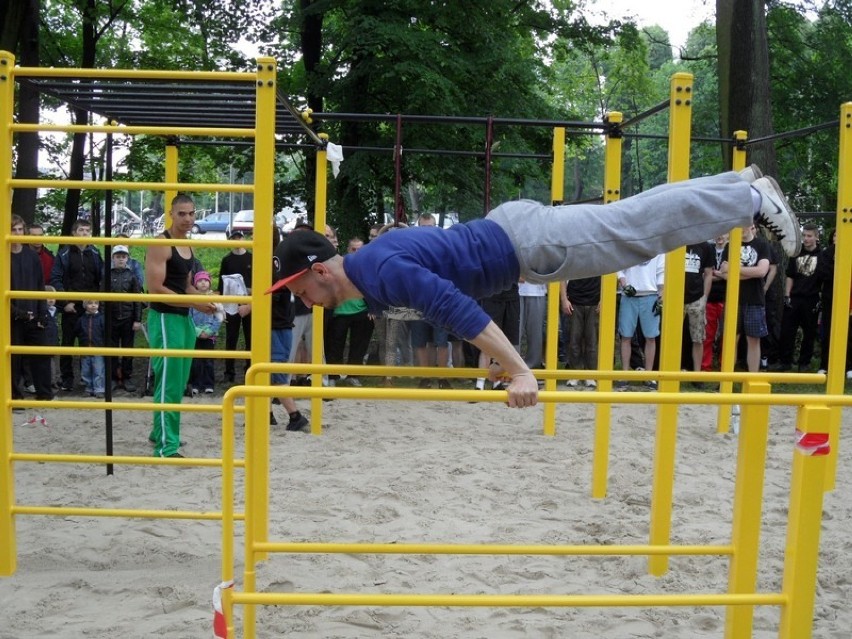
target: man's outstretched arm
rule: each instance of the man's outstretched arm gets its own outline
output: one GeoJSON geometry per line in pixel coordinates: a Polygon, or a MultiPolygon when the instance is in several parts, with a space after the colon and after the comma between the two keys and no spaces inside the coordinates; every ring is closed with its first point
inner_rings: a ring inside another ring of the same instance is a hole
{"type": "Polygon", "coordinates": [[[511,380],[508,387],[508,406],[513,407],[528,407],[533,406],[537,403],[538,391],[538,383],[532,372],[498,326],[492,320],[478,335],[469,341],[497,363],[492,365],[489,377],[493,380],[497,378],[507,377],[511,380]]]}

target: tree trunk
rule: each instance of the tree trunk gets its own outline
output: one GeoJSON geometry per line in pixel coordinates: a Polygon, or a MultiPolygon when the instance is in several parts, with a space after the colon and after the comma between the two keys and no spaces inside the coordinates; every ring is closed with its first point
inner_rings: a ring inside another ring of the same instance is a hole
{"type": "MultiPolygon", "coordinates": [[[[20,62],[23,67],[40,67],[39,46],[39,25],[40,5],[39,0],[22,0],[19,4],[25,6],[20,27],[20,62]]],[[[15,177],[19,179],[34,179],[38,177],[39,136],[35,133],[19,133],[17,137],[17,157],[15,177]]],[[[37,91],[27,84],[21,84],[18,89],[18,121],[22,123],[39,123],[39,96],[37,91]]],[[[13,189],[12,210],[23,218],[28,225],[34,222],[37,196],[37,189],[13,189]]]]}
{"type": "MultiPolygon", "coordinates": [[[[81,68],[93,68],[95,64],[97,40],[94,23],[95,9],[95,0],[87,0],[83,15],[83,27],[81,68]]],[[[69,166],[69,180],[82,180],[84,173],[86,133],[76,133],[73,137],[69,166]]],[[[68,189],[66,197],[62,229],[62,235],[71,235],[71,229],[79,214],[81,198],[81,191],[77,189],[68,189]]],[[[75,109],[73,115],[74,123],[78,125],[87,124],[88,112],[82,109],[75,109]]],[[[93,228],[93,232],[99,235],[100,229],[93,228]]]]}
{"type": "MultiPolygon", "coordinates": [[[[307,96],[308,107],[315,112],[323,112],[323,96],[317,92],[316,71],[322,57],[322,34],[324,13],[311,10],[312,5],[316,3],[312,0],[300,0],[299,5],[300,29],[300,46],[306,74],[307,96]]],[[[316,154],[306,154],[305,172],[307,203],[310,219],[314,218],[315,203],[314,198],[316,174],[316,154]]]]}
{"type": "MultiPolygon", "coordinates": [[[[773,133],[770,90],[769,61],[765,7],[764,0],[717,0],[717,41],[719,57],[719,88],[722,137],[732,137],[735,131],[745,130],[750,138],[761,137],[773,133]]],[[[773,143],[767,142],[749,147],[749,162],[758,163],[767,174],[776,174],[777,165],[773,143]]],[[[730,148],[725,147],[724,165],[729,168],[731,164],[730,148]]]]}

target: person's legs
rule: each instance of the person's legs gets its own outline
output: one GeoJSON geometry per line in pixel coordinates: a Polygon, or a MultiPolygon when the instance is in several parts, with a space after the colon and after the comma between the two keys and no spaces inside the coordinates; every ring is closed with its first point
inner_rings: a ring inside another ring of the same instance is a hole
{"type": "Polygon", "coordinates": [[[746,357],[747,367],[749,372],[759,372],[760,368],[761,348],[760,350],[761,338],[768,334],[765,317],[765,311],[763,306],[749,305],[742,308],[742,322],[743,328],[746,338],[746,357]]]}
{"type": "Polygon", "coordinates": [[[785,306],[783,312],[781,324],[781,331],[779,351],[779,367],[784,370],[789,369],[792,364],[795,339],[798,328],[796,313],[792,307],[785,306]]]}
{"type": "Polygon", "coordinates": [[[101,395],[105,393],[105,358],[102,356],[92,356],[91,360],[93,389],[96,395],[101,395]]]}
{"type": "MultiPolygon", "coordinates": [[[[166,349],[192,349],[195,343],[195,332],[193,323],[189,315],[164,314],[149,308],[148,315],[149,335],[151,348],[166,349]]],[[[151,362],[154,375],[154,390],[153,403],[158,404],[180,403],[187,383],[191,362],[191,358],[165,357],[152,357],[151,362]]],[[[178,452],[180,444],[180,413],[176,411],[160,411],[154,411],[152,432],[149,438],[155,443],[154,456],[167,457],[178,452]]]]}
{"type": "Polygon", "coordinates": [[[706,335],[706,310],[705,305],[701,300],[685,305],[685,313],[688,319],[689,332],[689,336],[691,344],[691,363],[693,371],[700,371],[702,362],[703,350],[703,346],[706,335]]]}
{"type": "MultiPolygon", "coordinates": [[[[78,315],[70,313],[63,313],[61,324],[61,344],[62,348],[74,346],[76,341],[76,324],[78,315]]],[[[60,355],[59,360],[61,383],[62,390],[73,390],[74,381],[73,356],[69,355],[60,355]]]]}
{"type": "Polygon", "coordinates": [[[596,306],[584,306],[582,307],[575,307],[575,311],[579,309],[582,326],[583,335],[582,340],[583,361],[586,370],[597,370],[598,360],[599,318],[599,314],[596,306]]]}
{"type": "Polygon", "coordinates": [[[622,366],[622,370],[626,371],[630,370],[630,361],[632,349],[632,335],[628,336],[622,336],[620,344],[620,353],[622,366]]]}
{"type": "Polygon", "coordinates": [[[520,301],[520,332],[526,342],[526,352],[524,356],[525,363],[531,368],[541,368],[543,361],[543,329],[545,321],[546,303],[546,297],[521,296],[520,301]]]}
{"type": "Polygon", "coordinates": [[[817,333],[817,326],[818,314],[814,312],[814,303],[803,303],[799,310],[802,329],[802,337],[799,360],[799,368],[809,368],[810,366],[814,351],[814,344],[817,333]]]}
{"type": "Polygon", "coordinates": [[[94,375],[93,356],[82,356],[80,359],[80,376],[86,392],[90,395],[94,393],[94,375]]]}
{"type": "Polygon", "coordinates": [[[705,310],[706,323],[705,336],[703,344],[703,355],[701,365],[701,370],[708,371],[712,370],[713,356],[713,350],[717,334],[721,328],[723,319],[724,307],[724,303],[707,303],[705,310]]]}
{"type": "Polygon", "coordinates": [[[347,358],[347,363],[360,365],[364,363],[364,359],[369,348],[374,326],[373,320],[370,318],[368,312],[363,312],[350,316],[349,329],[349,350],[347,358]]]}
{"type": "MultiPolygon", "coordinates": [[[[238,313],[226,315],[226,329],[225,344],[226,350],[231,351],[236,350],[238,341],[241,323],[241,319],[238,313]]],[[[225,382],[233,382],[235,377],[235,359],[225,359],[225,382]]]]}
{"type": "Polygon", "coordinates": [[[561,206],[546,206],[525,200],[506,203],[490,212],[487,218],[499,224],[509,234],[521,267],[521,276],[531,282],[546,282],[589,277],[611,272],[640,263],[657,255],[690,244],[700,242],[753,222],[755,209],[751,186],[736,173],[729,173],[662,185],[639,194],[604,206],[590,204],[561,206]]]}

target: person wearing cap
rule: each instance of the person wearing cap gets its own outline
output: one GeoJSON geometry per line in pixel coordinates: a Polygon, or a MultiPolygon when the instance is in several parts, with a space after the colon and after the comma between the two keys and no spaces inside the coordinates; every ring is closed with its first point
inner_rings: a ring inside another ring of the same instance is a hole
{"type": "MultiPolygon", "coordinates": [[[[233,249],[221,260],[218,289],[219,295],[247,295],[251,293],[252,279],[252,253],[241,246],[233,249]]],[[[243,333],[245,350],[250,352],[251,346],[251,306],[247,304],[225,304],[225,323],[226,327],[225,344],[226,351],[236,351],[241,328],[243,333]]],[[[235,359],[225,359],[224,382],[229,383],[235,382],[235,359]]],[[[228,240],[242,240],[244,236],[242,232],[235,230],[229,235],[228,240]]],[[[249,360],[244,360],[244,371],[250,366],[249,360]]]]}
{"type": "MultiPolygon", "coordinates": [[[[110,320],[110,346],[129,349],[133,348],[135,340],[135,333],[142,328],[141,320],[142,306],[140,301],[127,301],[111,302],[106,305],[110,320]]],[[[112,267],[110,271],[110,292],[117,293],[137,294],[143,292],[135,272],[128,266],[129,250],[126,245],[115,245],[112,250],[112,267]]],[[[110,358],[113,390],[122,389],[131,393],[138,391],[133,379],[133,358],[128,355],[110,358]]]]}
{"type": "Polygon", "coordinates": [[[475,301],[507,289],[522,277],[528,282],[541,283],[593,276],[617,271],[675,249],[756,221],[773,232],[790,254],[799,251],[801,230],[778,185],[753,166],[739,174],[735,172],[661,185],[635,196],[606,205],[547,206],[527,200],[509,202],[494,209],[484,218],[442,230],[432,227],[419,227],[382,236],[354,254],[339,256],[328,241],[317,232],[292,233],[276,250],[279,280],[268,292],[286,286],[307,304],[332,308],[349,299],[364,298],[374,314],[389,306],[407,306],[421,312],[427,320],[443,326],[476,346],[491,358],[490,378],[508,381],[508,406],[527,407],[538,403],[538,385],[534,375],[506,337],[475,301]]]}
{"type": "MultiPolygon", "coordinates": [[[[158,244],[149,246],[145,262],[145,277],[149,293],[174,296],[167,302],[151,302],[147,317],[149,345],[152,349],[171,349],[192,350],[195,344],[195,327],[189,315],[190,308],[212,315],[216,309],[214,302],[183,302],[179,296],[199,294],[192,282],[192,270],[195,264],[193,250],[187,245],[158,244]]],[[[176,404],[182,401],[190,371],[191,359],[180,357],[151,357],[151,365],[154,375],[154,388],[153,403],[158,404],[176,404]]],[[[181,412],[156,410],[153,415],[153,424],[149,439],[154,445],[154,457],[184,457],[179,453],[181,412]]],[[[192,198],[184,194],[178,194],[171,203],[172,226],[158,235],[158,239],[186,240],[195,222],[195,206],[192,198]]]]}

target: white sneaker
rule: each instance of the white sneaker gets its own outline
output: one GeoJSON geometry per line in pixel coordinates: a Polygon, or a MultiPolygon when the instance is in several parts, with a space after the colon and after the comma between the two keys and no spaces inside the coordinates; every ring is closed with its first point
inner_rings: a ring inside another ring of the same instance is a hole
{"type": "Polygon", "coordinates": [[[597,383],[595,379],[590,379],[585,382],[587,387],[593,389],[597,387],[597,383]]]}
{"type": "Polygon", "coordinates": [[[852,370],[846,372],[846,378],[850,380],[852,380],[852,370]]]}
{"type": "Polygon", "coordinates": [[[568,379],[565,383],[566,387],[577,387],[579,383],[579,380],[575,379],[568,379]]]}
{"type": "Polygon", "coordinates": [[[772,177],[766,176],[756,180],[751,186],[761,194],[761,205],[760,210],[755,216],[755,222],[770,231],[781,244],[786,254],[790,257],[796,257],[802,248],[802,237],[799,223],[776,181],[772,177]]]}
{"type": "MultiPolygon", "coordinates": [[[[826,374],[828,370],[820,368],[817,372],[819,374],[826,374]]],[[[847,374],[848,376],[848,373],[847,374]]]]}
{"type": "Polygon", "coordinates": [[[751,184],[763,176],[761,169],[755,164],[751,164],[751,165],[740,171],[739,172],[740,177],[746,181],[751,184]]]}

